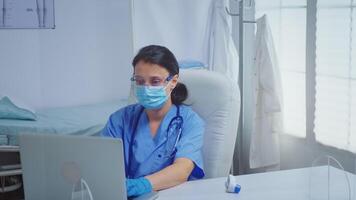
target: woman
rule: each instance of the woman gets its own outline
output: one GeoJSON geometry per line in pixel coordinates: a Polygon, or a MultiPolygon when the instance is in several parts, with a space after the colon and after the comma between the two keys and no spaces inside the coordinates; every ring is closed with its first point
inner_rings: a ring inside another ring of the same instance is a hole
{"type": "Polygon", "coordinates": [[[124,145],[125,158],[126,182],[128,196],[138,196],[155,190],[159,190],[171,187],[179,184],[191,179],[198,179],[204,177],[203,165],[201,151],[203,140],[204,124],[200,117],[188,106],[182,104],[189,94],[184,84],[178,82],[179,74],[179,69],[177,61],[174,55],[166,48],[161,46],[151,45],[141,49],[133,60],[134,73],[132,80],[135,84],[135,93],[139,104],[130,105],[119,110],[111,115],[107,124],[102,133],[105,136],[117,138],[122,138],[124,145]]]}

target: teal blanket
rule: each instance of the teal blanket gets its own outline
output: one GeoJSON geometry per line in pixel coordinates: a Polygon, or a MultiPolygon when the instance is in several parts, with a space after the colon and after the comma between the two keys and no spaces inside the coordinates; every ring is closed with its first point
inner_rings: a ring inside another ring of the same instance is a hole
{"type": "Polygon", "coordinates": [[[127,105],[127,100],[119,100],[114,102],[72,107],[58,108],[54,108],[39,110],[36,113],[37,117],[37,121],[0,119],[0,135],[4,134],[8,136],[10,145],[18,145],[17,136],[20,134],[51,134],[74,135],[96,135],[103,129],[110,115],[122,107],[127,105]]]}

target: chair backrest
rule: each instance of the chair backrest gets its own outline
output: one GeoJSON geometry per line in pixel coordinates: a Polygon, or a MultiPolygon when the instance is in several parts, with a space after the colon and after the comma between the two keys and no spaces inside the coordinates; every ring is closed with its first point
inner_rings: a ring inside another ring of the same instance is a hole
{"type": "Polygon", "coordinates": [[[232,163],[233,155],[237,133],[240,109],[240,94],[237,83],[233,83],[230,79],[219,73],[205,70],[180,70],[180,81],[188,87],[189,96],[186,103],[192,106],[193,110],[199,114],[205,122],[204,144],[203,149],[204,166],[206,175],[205,178],[228,176],[232,163]]]}

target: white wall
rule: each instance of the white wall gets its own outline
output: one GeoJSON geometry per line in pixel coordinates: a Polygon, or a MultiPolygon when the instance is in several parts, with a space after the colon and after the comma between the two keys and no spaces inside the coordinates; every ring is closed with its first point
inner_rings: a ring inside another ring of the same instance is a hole
{"type": "Polygon", "coordinates": [[[40,81],[41,78],[40,73],[40,59],[38,55],[40,46],[39,42],[39,36],[37,31],[29,30],[19,30],[15,31],[11,30],[0,30],[0,94],[16,95],[27,103],[36,106],[41,102],[40,81]]]}
{"type": "Polygon", "coordinates": [[[61,0],[56,2],[55,14],[56,18],[56,30],[0,30],[0,94],[14,95],[29,104],[37,108],[78,105],[105,101],[127,97],[129,89],[129,79],[132,73],[131,60],[133,55],[131,19],[131,5],[130,0],[75,0],[61,0]]]}

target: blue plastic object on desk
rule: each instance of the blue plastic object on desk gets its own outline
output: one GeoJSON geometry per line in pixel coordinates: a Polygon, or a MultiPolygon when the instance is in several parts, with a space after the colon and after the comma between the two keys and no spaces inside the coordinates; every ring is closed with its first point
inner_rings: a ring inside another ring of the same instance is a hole
{"type": "Polygon", "coordinates": [[[226,192],[231,193],[239,193],[241,191],[241,187],[240,185],[236,183],[236,180],[234,176],[233,175],[229,175],[225,184],[226,190],[226,192]]]}

